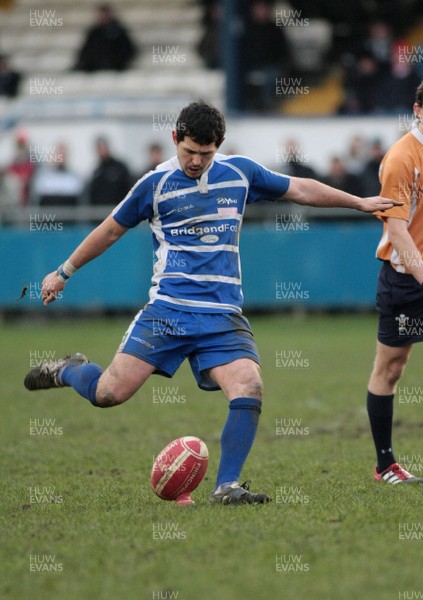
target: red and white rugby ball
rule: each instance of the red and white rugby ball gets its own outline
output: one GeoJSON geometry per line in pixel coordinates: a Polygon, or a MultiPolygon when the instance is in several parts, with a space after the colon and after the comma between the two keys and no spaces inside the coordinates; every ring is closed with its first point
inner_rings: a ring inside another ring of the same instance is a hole
{"type": "Polygon", "coordinates": [[[150,480],[152,488],[156,495],[165,500],[174,500],[179,504],[193,504],[190,494],[197,488],[206,473],[208,462],[208,450],[206,445],[199,437],[185,436],[172,441],[164,448],[155,459],[152,470],[150,480]]]}

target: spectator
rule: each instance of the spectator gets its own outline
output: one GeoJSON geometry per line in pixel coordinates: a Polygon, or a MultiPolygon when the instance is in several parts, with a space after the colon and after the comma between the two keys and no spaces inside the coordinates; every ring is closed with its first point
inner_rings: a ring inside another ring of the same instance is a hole
{"type": "Polygon", "coordinates": [[[380,83],[381,74],[389,67],[394,40],[392,30],[389,24],[379,20],[373,22],[369,25],[367,34],[358,42],[356,55],[351,57],[348,65],[344,65],[346,69],[345,84],[345,100],[340,112],[349,114],[360,113],[371,113],[377,111],[379,98],[377,87],[380,83]]]}
{"type": "Polygon", "coordinates": [[[379,170],[381,161],[385,153],[385,151],[380,140],[376,139],[371,143],[370,150],[370,157],[366,165],[362,174],[362,178],[363,195],[367,196],[380,195],[381,185],[379,181],[379,170]]]}
{"type": "Polygon", "coordinates": [[[274,108],[277,100],[276,91],[276,79],[282,79],[289,72],[289,47],[282,27],[276,27],[275,19],[271,17],[270,4],[265,0],[253,0],[247,20],[244,40],[244,52],[246,75],[246,83],[251,91],[247,95],[250,105],[246,107],[255,110],[264,111],[274,108]]]}
{"type": "Polygon", "coordinates": [[[390,28],[395,31],[395,35],[401,34],[414,26],[419,12],[421,12],[421,0],[407,0],[399,4],[397,0],[373,0],[370,2],[367,0],[360,0],[361,8],[363,12],[361,23],[372,23],[379,22],[388,23],[390,28]]]}
{"type": "Polygon", "coordinates": [[[296,177],[303,177],[316,179],[318,178],[314,169],[309,164],[309,157],[303,152],[300,144],[296,140],[290,139],[285,142],[278,153],[278,162],[282,163],[279,169],[284,174],[296,177]]]}
{"type": "Polygon", "coordinates": [[[156,168],[160,164],[165,160],[163,156],[163,148],[160,144],[156,143],[152,143],[149,147],[149,163],[144,169],[141,176],[156,168]]]}
{"type": "Polygon", "coordinates": [[[235,146],[231,145],[227,146],[225,141],[224,143],[225,145],[222,144],[222,146],[220,148],[223,154],[227,155],[228,156],[233,156],[240,155],[239,151],[238,150],[235,146]]]}
{"type": "Polygon", "coordinates": [[[90,28],[88,32],[84,43],[79,53],[74,69],[89,72],[101,70],[109,70],[120,71],[126,69],[133,58],[135,54],[135,47],[126,29],[115,16],[111,8],[107,5],[100,5],[97,9],[97,23],[90,28]]]}
{"type": "Polygon", "coordinates": [[[350,141],[347,155],[345,157],[345,165],[348,171],[353,174],[357,176],[361,175],[365,167],[367,159],[367,145],[366,141],[363,137],[359,135],[354,135],[350,141]]]}
{"type": "Polygon", "coordinates": [[[378,79],[378,65],[376,60],[369,54],[363,54],[353,66],[347,71],[345,82],[345,98],[342,106],[339,112],[347,114],[368,113],[374,112],[377,105],[375,95],[375,91],[378,79]]]}
{"type": "Polygon", "coordinates": [[[20,74],[12,69],[10,68],[8,57],[5,55],[0,55],[0,96],[6,96],[12,98],[18,96],[20,78],[21,78],[20,74]]]}
{"type": "Polygon", "coordinates": [[[48,164],[39,168],[34,178],[31,188],[31,203],[40,206],[76,206],[80,201],[84,188],[84,184],[81,178],[69,169],[67,162],[67,147],[63,144],[58,144],[54,149],[52,155],[48,164]]]}
{"type": "Polygon", "coordinates": [[[402,112],[404,113],[409,112],[409,106],[406,99],[414,96],[420,80],[411,61],[412,56],[404,51],[407,46],[406,41],[398,42],[392,47],[390,65],[381,69],[374,92],[375,98],[375,107],[377,112],[394,113],[402,112]]]}
{"type": "Polygon", "coordinates": [[[337,188],[348,193],[359,196],[362,196],[360,181],[356,175],[349,173],[344,163],[340,157],[334,156],[331,160],[329,173],[328,174],[324,181],[328,185],[332,186],[336,185],[337,188]]]}
{"type": "Polygon", "coordinates": [[[205,12],[202,21],[203,29],[203,33],[197,47],[197,51],[204,62],[206,67],[210,69],[217,69],[221,67],[220,46],[220,25],[222,13],[222,6],[218,0],[214,0],[204,7],[205,12]]]}
{"type": "Polygon", "coordinates": [[[36,162],[31,160],[30,151],[27,135],[22,132],[18,132],[15,142],[16,148],[14,157],[11,163],[3,171],[3,176],[6,181],[6,185],[9,189],[13,189],[17,197],[10,203],[26,206],[29,200],[29,194],[30,182],[35,172],[36,162]]]}
{"type": "Polygon", "coordinates": [[[369,54],[376,61],[377,65],[381,67],[389,65],[391,58],[391,51],[394,41],[392,30],[389,24],[382,21],[377,21],[370,24],[368,35],[362,40],[362,45],[364,52],[369,54]]]}
{"type": "Polygon", "coordinates": [[[96,139],[96,150],[99,161],[98,165],[94,171],[92,178],[89,184],[88,197],[90,205],[116,205],[125,197],[129,190],[132,182],[130,174],[125,164],[112,156],[110,151],[109,142],[103,137],[96,139]]]}

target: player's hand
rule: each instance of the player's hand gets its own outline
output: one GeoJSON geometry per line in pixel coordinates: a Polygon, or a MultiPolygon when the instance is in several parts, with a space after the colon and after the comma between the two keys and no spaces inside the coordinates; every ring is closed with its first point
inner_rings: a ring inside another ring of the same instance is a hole
{"type": "Polygon", "coordinates": [[[45,277],[42,283],[42,291],[41,295],[43,303],[46,306],[51,302],[55,301],[57,296],[65,287],[65,283],[61,282],[57,277],[56,272],[52,272],[45,277]]]}
{"type": "Polygon", "coordinates": [[[385,211],[395,206],[401,206],[405,203],[398,201],[394,201],[394,200],[378,196],[373,197],[368,197],[361,199],[361,205],[359,209],[365,212],[385,211]]]}

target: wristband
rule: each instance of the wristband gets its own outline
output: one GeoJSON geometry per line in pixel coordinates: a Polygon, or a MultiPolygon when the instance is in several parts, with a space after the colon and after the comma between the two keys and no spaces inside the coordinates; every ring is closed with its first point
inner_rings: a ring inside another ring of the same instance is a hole
{"type": "Polygon", "coordinates": [[[59,266],[56,272],[57,277],[62,283],[66,283],[69,278],[77,271],[77,268],[72,265],[67,259],[63,264],[59,266]]]}

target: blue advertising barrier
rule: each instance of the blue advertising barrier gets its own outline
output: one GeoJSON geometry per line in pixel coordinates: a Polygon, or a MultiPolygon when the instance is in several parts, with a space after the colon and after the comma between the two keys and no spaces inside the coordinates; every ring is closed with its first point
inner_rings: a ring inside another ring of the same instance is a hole
{"type": "MultiPolygon", "coordinates": [[[[381,233],[381,224],[370,218],[356,221],[311,221],[306,228],[296,231],[278,231],[274,225],[244,225],[241,237],[241,250],[245,309],[274,309],[298,306],[307,309],[323,308],[358,309],[373,307],[377,275],[380,264],[374,257],[375,248],[381,233]]],[[[67,285],[65,293],[48,309],[136,309],[144,305],[148,298],[153,258],[150,229],[145,224],[129,232],[105,253],[79,271],[67,285]]],[[[2,260],[0,295],[0,308],[26,310],[41,307],[40,292],[42,278],[57,267],[85,237],[91,228],[65,226],[59,231],[32,231],[9,228],[0,229],[0,249],[2,260]],[[25,297],[16,302],[24,286],[28,287],[25,297]]]]}

